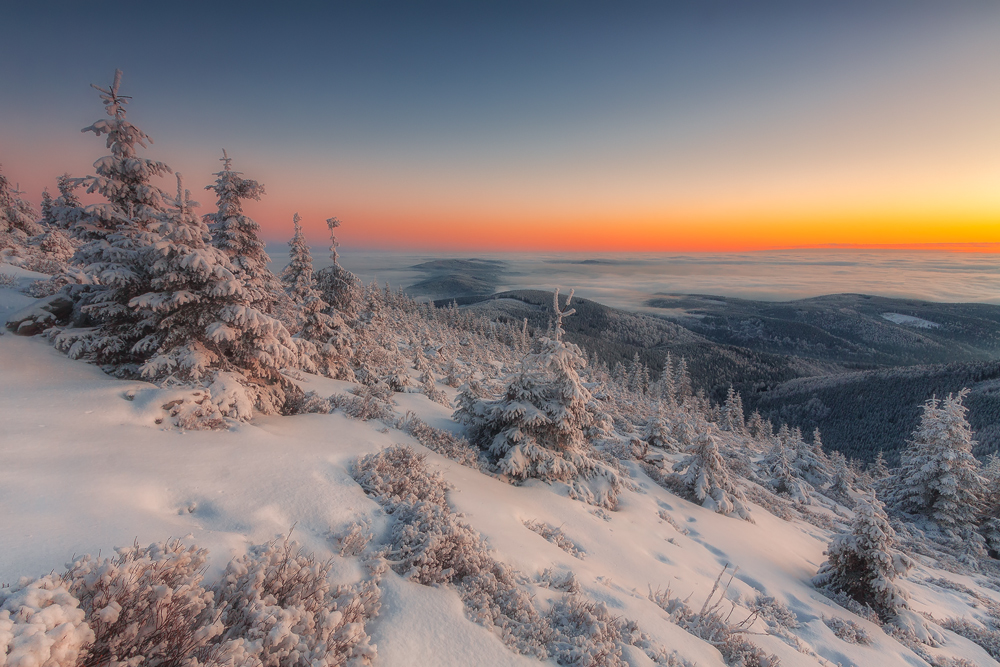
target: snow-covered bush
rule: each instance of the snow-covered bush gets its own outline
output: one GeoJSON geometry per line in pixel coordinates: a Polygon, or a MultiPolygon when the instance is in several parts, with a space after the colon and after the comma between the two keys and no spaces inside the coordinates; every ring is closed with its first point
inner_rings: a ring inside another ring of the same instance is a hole
{"type": "Polygon", "coordinates": [[[578,375],[586,363],[579,348],[562,340],[561,319],[576,311],[560,309],[557,289],[554,295],[555,324],[553,337],[540,340],[540,351],[525,356],[518,371],[509,378],[502,396],[493,400],[468,395],[472,388],[468,385],[454,418],[468,425],[471,441],[487,451],[501,473],[515,480],[534,478],[551,483],[562,482],[568,486],[570,495],[610,509],[615,507],[622,483],[619,473],[599,458],[584,432],[594,419],[588,407],[592,397],[578,375]]]}
{"type": "Polygon", "coordinates": [[[373,419],[388,420],[394,415],[392,407],[383,394],[379,392],[374,388],[362,385],[351,390],[352,395],[336,394],[330,396],[329,403],[331,409],[339,409],[352,418],[368,421],[373,419]]]}
{"type": "Polygon", "coordinates": [[[64,578],[54,574],[35,579],[25,579],[12,588],[0,588],[0,667],[77,667],[86,650],[95,641],[95,633],[85,620],[86,612],[80,606],[80,602],[70,591],[64,578]]]}
{"type": "Polygon", "coordinates": [[[230,562],[216,590],[225,629],[224,639],[240,643],[248,658],[261,667],[311,667],[315,665],[371,665],[376,655],[376,648],[365,631],[365,621],[377,615],[380,606],[379,573],[355,585],[332,587],[329,581],[330,562],[321,562],[287,539],[251,548],[247,554],[230,562]]]}
{"type": "Polygon", "coordinates": [[[688,599],[680,599],[672,596],[669,586],[666,591],[649,589],[648,598],[668,614],[671,620],[691,634],[704,640],[716,647],[730,667],[778,667],[780,662],[777,656],[768,654],[745,637],[757,614],[752,614],[739,623],[731,625],[729,620],[735,608],[734,602],[728,610],[723,608],[728,584],[720,588],[720,583],[728,568],[728,564],[717,578],[708,596],[699,611],[695,612],[688,604],[688,599]],[[719,599],[714,598],[719,592],[719,599]]]}
{"type": "Polygon", "coordinates": [[[704,431],[699,434],[695,442],[688,450],[688,455],[674,466],[676,484],[684,490],[688,496],[707,508],[725,515],[735,514],[745,520],[753,522],[743,493],[730,477],[729,472],[720,454],[710,426],[706,426],[704,431]]]}
{"type": "Polygon", "coordinates": [[[174,540],[145,547],[134,546],[118,549],[115,558],[94,558],[87,556],[77,559],[63,576],[70,593],[79,600],[95,639],[79,662],[84,665],[137,664],[141,661],[153,664],[182,664],[196,659],[201,663],[221,664],[213,659],[218,653],[217,640],[225,629],[219,618],[213,593],[204,587],[202,579],[208,555],[206,550],[174,540]]]}
{"type": "Polygon", "coordinates": [[[907,556],[895,549],[895,534],[884,511],[882,503],[872,495],[860,500],[855,509],[855,517],[849,532],[835,536],[826,552],[828,558],[812,581],[818,587],[844,593],[862,605],[869,605],[884,619],[893,618],[908,607],[907,602],[908,594],[893,580],[906,574],[913,565],[913,561],[907,556]]]}
{"type": "Polygon", "coordinates": [[[161,407],[171,418],[174,425],[183,430],[216,430],[225,429],[228,425],[220,409],[212,400],[211,392],[207,389],[193,391],[180,398],[168,402],[161,407]]]}
{"type": "Polygon", "coordinates": [[[428,471],[422,456],[405,446],[397,446],[363,457],[354,465],[353,475],[364,491],[371,496],[393,517],[387,557],[394,570],[412,580],[428,585],[449,583],[456,586],[471,619],[488,628],[497,628],[504,642],[519,652],[544,658],[546,654],[545,643],[548,632],[547,624],[534,607],[529,595],[518,586],[513,570],[493,558],[483,537],[449,508],[446,498],[446,485],[439,473],[428,471]]]}
{"type": "Polygon", "coordinates": [[[770,627],[775,628],[793,629],[799,627],[797,617],[788,606],[773,597],[759,594],[745,604],[747,609],[754,613],[770,627]]]}
{"type": "Polygon", "coordinates": [[[528,520],[523,522],[523,526],[536,533],[562,550],[578,559],[584,559],[586,555],[585,551],[563,533],[561,529],[541,522],[528,520]]]}
{"type": "Polygon", "coordinates": [[[413,413],[408,412],[406,416],[398,422],[397,427],[401,430],[417,439],[420,444],[437,453],[470,468],[481,469],[480,460],[480,450],[472,446],[467,440],[448,431],[431,427],[413,413]]]}
{"type": "Polygon", "coordinates": [[[822,620],[834,633],[837,637],[849,643],[854,644],[867,646],[873,643],[872,638],[864,628],[851,620],[838,617],[828,617],[824,616],[822,620]]]}

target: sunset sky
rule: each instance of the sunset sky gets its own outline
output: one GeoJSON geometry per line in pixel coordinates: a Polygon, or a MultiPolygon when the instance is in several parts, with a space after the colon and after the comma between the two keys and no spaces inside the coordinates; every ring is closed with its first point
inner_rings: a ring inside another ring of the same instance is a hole
{"type": "MultiPolygon", "coordinates": [[[[0,164],[33,200],[63,172],[85,176],[105,150],[102,140],[78,131],[104,115],[98,95],[88,84],[109,85],[116,67],[124,70],[122,92],[133,97],[127,117],[157,141],[144,153],[182,171],[192,191],[211,183],[224,147],[234,159],[234,167],[265,184],[268,195],[249,209],[272,242],[290,237],[293,212],[301,213],[311,242],[322,244],[329,216],[341,217],[345,245],[430,250],[744,250],[838,244],[877,245],[1000,243],[1000,2],[584,2],[370,2],[188,4],[183,2],[5,3],[0,28],[0,164]]],[[[208,192],[199,193],[204,210],[214,204],[208,192]]]]}

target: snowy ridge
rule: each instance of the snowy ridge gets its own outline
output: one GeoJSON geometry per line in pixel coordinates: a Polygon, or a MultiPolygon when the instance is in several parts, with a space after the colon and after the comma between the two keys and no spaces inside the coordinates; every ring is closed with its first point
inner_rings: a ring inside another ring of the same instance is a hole
{"type": "MultiPolygon", "coordinates": [[[[810,585],[833,532],[799,521],[783,521],[750,501],[754,524],[727,517],[674,496],[649,479],[638,465],[626,464],[636,488],[622,491],[617,511],[607,512],[554,493],[554,487],[533,480],[516,487],[426,450],[414,438],[379,421],[358,421],[341,413],[262,417],[227,431],[183,432],[155,423],[170,392],[146,383],[111,379],[93,367],[67,359],[38,339],[0,336],[0,402],[4,406],[0,505],[5,511],[0,582],[59,569],[75,553],[109,553],[112,546],[153,543],[176,535],[210,550],[208,579],[222,571],[230,559],[288,532],[321,559],[333,557],[331,578],[339,584],[359,580],[357,559],[340,557],[334,536],[360,521],[370,524],[379,541],[389,519],[351,477],[357,459],[401,442],[426,455],[430,469],[440,472],[451,487],[447,503],[488,541],[493,557],[538,582],[543,571],[572,573],[584,598],[606,605],[610,614],[638,621],[643,632],[694,665],[724,665],[719,650],[680,627],[648,595],[666,587],[697,610],[725,564],[740,567],[726,595],[742,601],[732,615],[737,622],[753,614],[746,604],[760,595],[773,597],[793,613],[798,627],[784,629],[797,639],[767,633],[769,624],[758,615],[749,639],[787,665],[920,665],[920,658],[872,623],[837,606],[810,585]],[[525,520],[557,526],[588,556],[582,561],[524,527],[525,520]],[[832,617],[855,623],[871,638],[871,645],[846,643],[828,626],[832,617]],[[662,512],[687,531],[685,535],[659,517],[662,512]]],[[[508,650],[498,636],[468,619],[455,589],[422,586],[391,572],[383,576],[381,611],[367,626],[380,665],[529,665],[538,660],[508,650]]],[[[974,619],[977,613],[954,590],[921,582],[944,579],[1000,604],[1000,595],[967,577],[923,566],[920,560],[904,583],[915,611],[974,619]]],[[[413,412],[431,427],[455,428],[448,409],[421,394],[395,394],[395,413],[413,412]]],[[[996,664],[980,647],[946,630],[947,644],[923,649],[932,656],[959,656],[976,665],[996,664]]],[[[302,388],[326,395],[346,392],[350,384],[303,374],[302,388]]],[[[651,664],[647,655],[632,646],[623,652],[629,664],[651,664]]],[[[6,289],[3,300],[11,310],[30,300],[6,289]]],[[[525,584],[536,597],[551,599],[548,586],[525,584]]]]}

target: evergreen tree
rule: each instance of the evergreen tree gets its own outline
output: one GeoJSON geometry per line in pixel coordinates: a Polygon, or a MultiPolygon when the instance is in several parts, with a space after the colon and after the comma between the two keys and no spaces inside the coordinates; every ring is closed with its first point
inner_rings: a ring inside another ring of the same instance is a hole
{"type": "Polygon", "coordinates": [[[290,261],[281,275],[289,296],[296,307],[298,332],[296,336],[302,367],[308,371],[322,374],[333,378],[353,381],[355,377],[349,362],[353,336],[344,321],[336,311],[331,309],[315,286],[312,259],[300,222],[300,218],[296,212],[293,219],[295,230],[293,238],[290,242],[290,261]]]}
{"type": "MultiPolygon", "coordinates": [[[[476,399],[469,395],[461,396],[455,418],[469,425],[471,440],[487,451],[502,473],[516,480],[535,478],[548,482],[563,482],[570,486],[571,495],[609,507],[616,505],[621,483],[618,473],[598,459],[584,432],[593,423],[593,415],[588,411],[591,395],[580,379],[579,372],[586,364],[579,347],[562,340],[562,320],[576,311],[560,309],[557,289],[554,295],[554,314],[553,337],[541,338],[539,351],[526,355],[518,371],[509,378],[502,396],[496,400],[476,399]]],[[[463,394],[469,394],[473,389],[467,384],[463,394]]],[[[568,309],[573,295],[572,291],[565,305],[568,309]]]]}
{"type": "Polygon", "coordinates": [[[151,332],[156,322],[129,306],[130,301],[147,290],[150,278],[145,260],[147,251],[160,239],[155,230],[165,209],[163,192],[151,183],[151,179],[172,171],[164,163],[138,157],[137,146],[145,147],[153,140],[126,119],[125,106],[130,98],[119,93],[122,73],[117,69],[113,83],[108,89],[92,86],[100,92],[109,119],[99,120],[82,131],[107,136],[106,144],[112,154],[94,162],[96,175],[80,179],[89,193],[102,195],[106,202],[85,207],[75,221],[70,233],[84,243],[74,255],[74,260],[91,279],[92,284],[71,291],[81,310],[96,326],[87,329],[65,332],[56,338],[56,344],[71,355],[107,365],[116,374],[131,375],[146,360],[133,346],[151,332]]]}
{"type": "Polygon", "coordinates": [[[232,160],[223,149],[223,170],[214,174],[217,178],[214,185],[206,186],[207,190],[215,192],[217,199],[217,211],[205,215],[204,220],[212,233],[212,243],[226,254],[237,278],[243,285],[245,297],[252,306],[265,313],[274,314],[277,303],[282,293],[278,279],[268,268],[270,259],[265,250],[265,245],[261,239],[259,225],[243,212],[243,201],[258,201],[265,192],[263,185],[254,180],[244,178],[242,172],[232,170],[232,160]]]}
{"type": "Polygon", "coordinates": [[[723,429],[734,433],[741,434],[746,433],[746,427],[742,399],[739,393],[734,391],[731,384],[727,392],[727,396],[721,411],[721,416],[720,425],[723,429]]]}
{"type": "Polygon", "coordinates": [[[352,273],[341,266],[339,262],[338,243],[336,236],[336,229],[342,224],[338,218],[332,217],[327,220],[331,243],[330,247],[332,264],[316,272],[316,284],[323,297],[333,308],[349,318],[356,316],[360,298],[360,280],[352,273]]]}
{"type": "Polygon", "coordinates": [[[281,369],[296,366],[296,353],[290,336],[280,322],[256,309],[226,254],[211,244],[209,227],[193,211],[195,206],[177,174],[178,193],[155,227],[160,239],[143,254],[150,271],[149,291],[132,299],[129,305],[155,324],[152,331],[134,347],[147,358],[141,367],[142,376],[152,379],[177,381],[212,386],[215,400],[226,413],[239,418],[250,418],[252,406],[266,414],[283,411],[290,396],[299,392],[281,374],[281,369]],[[232,393],[242,391],[233,386],[223,387],[226,379],[237,381],[245,396],[233,398],[232,393]]]}
{"type": "Polygon", "coordinates": [[[791,438],[790,432],[786,425],[782,425],[779,435],[775,438],[773,445],[762,461],[762,465],[767,481],[767,485],[776,493],[784,493],[797,502],[804,504],[811,504],[811,495],[808,483],[798,478],[793,465],[792,451],[787,444],[791,438]]]}
{"type": "Polygon", "coordinates": [[[827,491],[830,496],[850,507],[854,504],[851,494],[854,490],[856,475],[849,465],[844,455],[838,451],[833,451],[830,457],[832,471],[830,485],[827,491]]]}
{"type": "Polygon", "coordinates": [[[828,459],[822,448],[821,436],[818,428],[814,430],[812,443],[806,443],[802,437],[801,432],[797,428],[792,434],[791,443],[794,448],[794,458],[792,464],[796,476],[807,481],[813,486],[819,488],[830,482],[830,471],[828,459]]]}
{"type": "Polygon", "coordinates": [[[657,411],[647,420],[643,433],[643,440],[650,446],[662,448],[671,451],[678,451],[678,444],[672,433],[669,421],[665,410],[662,401],[657,401],[657,411]]]}
{"type": "Polygon", "coordinates": [[[993,558],[1000,558],[1000,457],[991,455],[986,466],[984,466],[983,475],[986,481],[984,500],[980,517],[980,529],[993,558]]]}
{"type": "Polygon", "coordinates": [[[920,422],[908,446],[901,454],[901,465],[893,477],[890,487],[890,501],[895,510],[928,518],[947,534],[959,538],[967,536],[969,528],[975,525],[977,510],[984,491],[984,481],[979,472],[979,462],[971,455],[975,444],[962,402],[969,390],[964,390],[955,395],[950,394],[944,401],[932,398],[925,403],[920,422]]]}
{"type": "Polygon", "coordinates": [[[855,517],[849,532],[835,536],[826,551],[827,559],[813,579],[814,585],[844,593],[860,603],[872,607],[885,621],[907,608],[907,593],[893,580],[906,574],[913,565],[913,560],[895,549],[895,534],[880,502],[872,495],[861,498],[855,509],[855,517]]]}
{"type": "Polygon", "coordinates": [[[730,477],[728,469],[718,449],[717,443],[711,433],[711,426],[707,426],[688,450],[688,456],[674,465],[675,478],[701,506],[725,515],[735,514],[744,520],[753,521],[743,493],[730,477]]]}

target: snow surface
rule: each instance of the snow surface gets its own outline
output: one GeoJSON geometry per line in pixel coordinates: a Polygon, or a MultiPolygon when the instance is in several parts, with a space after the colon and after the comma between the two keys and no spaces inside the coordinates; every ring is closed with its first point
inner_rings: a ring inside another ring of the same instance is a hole
{"type": "Polygon", "coordinates": [[[941,324],[918,317],[897,313],[887,312],[880,314],[883,318],[894,323],[902,325],[925,329],[940,328],[941,324]]]}
{"type": "MultiPolygon", "coordinates": [[[[620,509],[607,520],[594,507],[566,498],[539,481],[513,486],[430,452],[410,437],[377,421],[357,422],[341,413],[262,417],[221,432],[183,432],[155,423],[172,392],[147,383],[112,379],[93,366],[68,359],[39,338],[25,338],[7,334],[0,336],[0,583],[57,571],[75,554],[109,552],[116,546],[182,537],[212,551],[210,578],[218,575],[232,557],[257,544],[288,533],[324,559],[337,553],[332,536],[362,518],[379,530],[388,524],[383,512],[352,479],[349,466],[360,456],[401,442],[427,454],[427,460],[453,487],[448,500],[492,544],[496,557],[532,579],[543,569],[574,572],[586,598],[605,603],[613,614],[636,620],[644,631],[697,666],[722,667],[719,651],[676,625],[647,596],[649,589],[668,588],[698,610],[725,564],[740,567],[728,596],[766,594],[787,605],[797,615],[801,653],[776,636],[750,635],[751,640],[789,665],[909,666],[927,664],[876,626],[827,600],[808,583],[822,562],[832,533],[805,523],[784,521],[751,504],[755,524],[727,517],[676,497],[652,482],[636,464],[629,467],[637,490],[622,493],[620,509]],[[821,617],[851,618],[874,638],[871,646],[852,645],[836,637],[821,617]],[[537,521],[559,528],[587,554],[581,561],[524,526],[524,521],[537,521]],[[662,511],[688,532],[683,534],[659,517],[662,511]]],[[[384,576],[381,613],[367,628],[378,648],[378,664],[389,666],[530,665],[538,661],[511,652],[496,635],[467,619],[457,593],[449,587],[425,587],[389,572],[384,576]]],[[[972,579],[917,565],[903,584],[910,592],[912,609],[939,617],[973,615],[969,600],[951,590],[920,582],[941,576],[975,588],[972,579]]],[[[457,430],[448,409],[419,394],[396,394],[396,412],[413,411],[432,426],[457,430]]],[[[980,647],[948,631],[946,646],[926,649],[932,655],[963,657],[976,665],[998,665],[980,647]]],[[[303,374],[303,387],[323,395],[344,391],[349,384],[303,374]]],[[[32,300],[4,287],[0,291],[0,321],[32,300]]],[[[336,557],[332,576],[345,581],[357,578],[357,563],[336,557]]],[[[626,651],[632,665],[652,664],[640,651],[626,651]]],[[[554,592],[539,587],[535,595],[544,603],[554,592]]],[[[750,614],[737,606],[734,623],[750,614]]],[[[980,592],[1000,601],[999,593],[979,588],[980,592]]]]}

